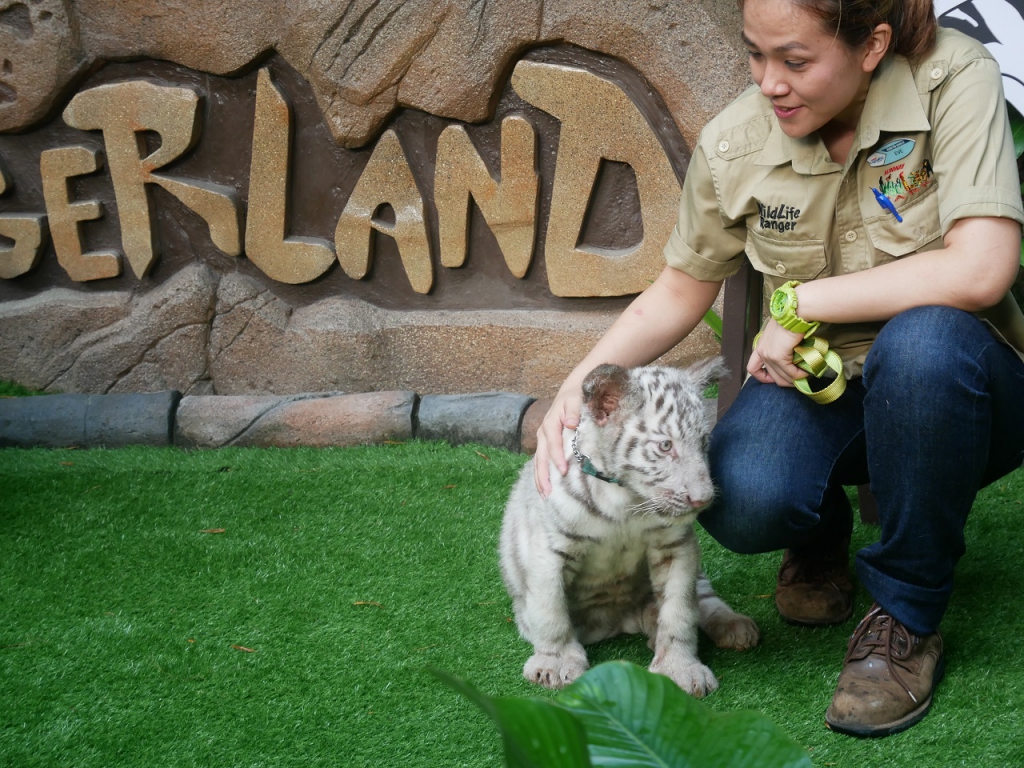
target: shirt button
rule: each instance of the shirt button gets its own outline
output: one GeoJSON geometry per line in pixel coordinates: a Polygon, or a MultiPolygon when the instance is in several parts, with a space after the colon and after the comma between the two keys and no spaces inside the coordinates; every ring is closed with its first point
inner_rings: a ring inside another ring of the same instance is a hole
{"type": "Polygon", "coordinates": [[[939,79],[944,75],[944,70],[940,67],[936,67],[931,70],[930,75],[931,79],[939,79]]]}
{"type": "Polygon", "coordinates": [[[775,267],[777,273],[783,275],[787,272],[785,265],[781,263],[777,263],[775,267]]]}
{"type": "Polygon", "coordinates": [[[728,151],[730,147],[730,143],[725,140],[719,142],[718,146],[718,150],[720,153],[724,153],[728,151]]]}
{"type": "Polygon", "coordinates": [[[844,236],[847,242],[854,242],[857,238],[857,233],[852,230],[846,232],[844,236]]]}

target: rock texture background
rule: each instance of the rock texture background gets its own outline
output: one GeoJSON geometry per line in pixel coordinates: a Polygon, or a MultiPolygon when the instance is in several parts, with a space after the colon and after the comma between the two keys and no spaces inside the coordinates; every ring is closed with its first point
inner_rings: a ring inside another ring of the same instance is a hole
{"type": "MultiPolygon", "coordinates": [[[[14,172],[16,209],[27,210],[38,183],[26,160],[38,135],[68,133],[58,114],[82,84],[110,77],[165,75],[172,65],[231,79],[240,94],[255,82],[255,69],[271,57],[309,88],[309,103],[294,103],[300,131],[326,133],[338,148],[362,149],[394,123],[437,136],[439,119],[481,124],[495,120],[512,68],[521,57],[541,47],[573,46],[627,66],[664,108],[685,154],[706,121],[749,82],[739,42],[740,19],[734,3],[594,0],[361,0],[347,3],[301,0],[273,4],[255,0],[196,3],[179,0],[0,0],[0,134],[0,156],[14,172]]],[[[102,393],[178,390],[187,395],[396,390],[439,394],[498,390],[547,397],[623,307],[623,300],[556,299],[530,282],[461,275],[445,279],[427,299],[402,294],[387,300],[369,290],[336,290],[329,278],[304,291],[270,281],[243,261],[201,254],[205,246],[179,225],[164,221],[161,235],[168,253],[149,278],[74,284],[59,276],[51,255],[33,274],[0,283],[0,377],[52,391],[102,393]]],[[[710,332],[702,328],[666,359],[680,363],[718,351],[710,332]]],[[[317,202],[299,190],[296,204],[298,225],[317,202]]],[[[221,177],[217,181],[237,184],[244,198],[244,180],[221,177]]],[[[381,258],[380,277],[396,258],[381,258]]],[[[222,148],[199,146],[208,159],[222,148]]],[[[251,114],[239,132],[251,137],[251,114]]]]}
{"type": "Polygon", "coordinates": [[[469,122],[486,120],[493,106],[493,98],[514,60],[530,47],[548,43],[569,43],[620,59],[642,73],[663,98],[686,140],[692,143],[703,124],[748,80],[738,41],[740,22],[735,3],[712,0],[624,2],[617,0],[355,0],[349,3],[308,0],[268,3],[261,0],[197,3],[186,0],[0,0],[0,50],[7,63],[0,74],[0,131],[23,130],[56,109],[83,74],[106,62],[149,58],[175,62],[196,70],[222,75],[240,72],[268,51],[276,51],[311,84],[331,132],[342,146],[358,147],[367,143],[398,106],[469,122]]]}

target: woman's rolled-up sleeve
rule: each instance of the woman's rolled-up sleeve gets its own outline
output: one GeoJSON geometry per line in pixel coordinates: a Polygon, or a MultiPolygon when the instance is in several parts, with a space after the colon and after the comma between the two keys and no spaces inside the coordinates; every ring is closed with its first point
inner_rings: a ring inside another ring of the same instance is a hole
{"type": "Polygon", "coordinates": [[[739,270],[743,260],[746,237],[746,227],[744,222],[728,224],[723,218],[715,181],[711,167],[699,141],[688,168],[682,191],[676,225],[664,249],[667,264],[701,281],[718,281],[730,276],[739,270]]]}

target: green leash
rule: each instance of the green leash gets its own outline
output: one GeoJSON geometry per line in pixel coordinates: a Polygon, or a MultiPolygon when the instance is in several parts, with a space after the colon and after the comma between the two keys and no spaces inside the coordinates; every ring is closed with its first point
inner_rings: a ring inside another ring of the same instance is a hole
{"type": "MultiPolygon", "coordinates": [[[[830,349],[827,340],[813,336],[810,340],[811,345],[802,344],[794,348],[794,362],[799,368],[820,379],[827,370],[832,370],[836,375],[829,385],[818,391],[812,390],[807,378],[794,380],[795,387],[815,402],[823,405],[834,402],[845,392],[847,383],[843,370],[842,360],[836,352],[830,349]]],[[[809,340],[805,336],[804,343],[809,340]]]]}
{"type": "MultiPolygon", "coordinates": [[[[821,337],[805,337],[802,342],[793,349],[793,361],[795,365],[812,376],[820,379],[828,370],[832,370],[836,375],[832,382],[820,390],[813,390],[807,378],[796,379],[793,386],[819,404],[828,404],[834,402],[845,392],[847,385],[841,358],[835,351],[830,349],[828,342],[821,337]]],[[[756,349],[762,334],[758,333],[753,342],[753,348],[756,349]]]]}

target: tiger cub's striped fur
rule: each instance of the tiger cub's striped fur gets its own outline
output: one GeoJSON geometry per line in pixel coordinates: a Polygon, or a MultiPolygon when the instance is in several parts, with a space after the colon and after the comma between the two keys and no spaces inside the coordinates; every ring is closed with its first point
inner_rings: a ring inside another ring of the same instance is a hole
{"type": "Polygon", "coordinates": [[[584,405],[576,435],[566,430],[564,448],[571,467],[564,477],[551,465],[552,493],[545,499],[536,491],[532,459],[523,469],[506,506],[500,541],[500,566],[522,637],[535,647],[524,667],[526,679],[554,689],[572,682],[589,667],[583,645],[622,633],[646,633],[655,655],[650,670],[666,675],[687,691],[699,696],[718,688],[716,677],[697,657],[697,623],[718,646],[745,650],[759,642],[755,622],[732,611],[714,592],[702,570],[694,523],[698,510],[712,500],[714,491],[706,460],[709,426],[701,394],[711,380],[725,372],[721,358],[713,358],[684,370],[653,366],[630,370],[605,364],[589,374],[583,385],[584,405]]]}

